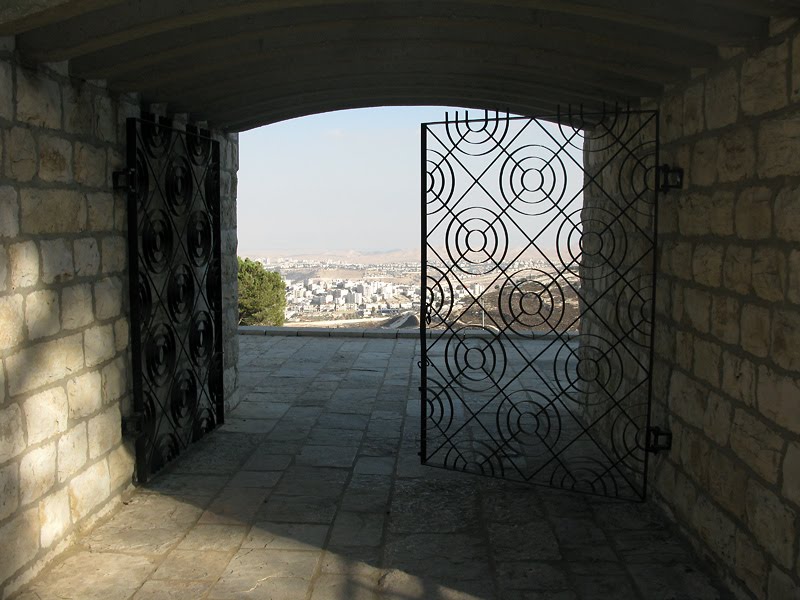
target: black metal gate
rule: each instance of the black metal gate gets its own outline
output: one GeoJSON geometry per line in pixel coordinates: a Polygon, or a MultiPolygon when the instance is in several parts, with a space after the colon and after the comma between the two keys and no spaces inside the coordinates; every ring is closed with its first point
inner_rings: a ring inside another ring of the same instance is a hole
{"type": "Polygon", "coordinates": [[[423,287],[426,294],[421,321],[422,415],[421,459],[424,464],[619,498],[642,499],[645,494],[647,451],[653,449],[649,426],[653,343],[658,145],[658,113],[617,110],[594,115],[571,111],[537,119],[496,115],[470,120],[466,115],[422,125],[422,209],[423,287]]]}
{"type": "Polygon", "coordinates": [[[122,174],[128,193],[128,216],[134,415],[126,424],[136,435],[136,481],[145,482],[191,443],[223,422],[224,412],[222,369],[222,328],[220,258],[220,147],[207,132],[190,126],[184,131],[173,129],[170,122],[160,117],[127,120],[127,170],[122,174]]]}

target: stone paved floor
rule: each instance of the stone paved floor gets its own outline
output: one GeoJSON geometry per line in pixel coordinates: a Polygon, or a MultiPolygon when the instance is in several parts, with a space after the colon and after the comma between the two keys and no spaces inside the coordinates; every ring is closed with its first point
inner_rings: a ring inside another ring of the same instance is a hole
{"type": "Polygon", "coordinates": [[[446,600],[726,599],[714,580],[697,568],[695,558],[648,505],[613,502],[419,467],[416,452],[418,421],[415,340],[245,337],[241,338],[242,391],[245,399],[221,430],[206,438],[151,485],[138,491],[127,505],[83,540],[18,596],[19,600],[269,599],[274,600],[446,600]]]}

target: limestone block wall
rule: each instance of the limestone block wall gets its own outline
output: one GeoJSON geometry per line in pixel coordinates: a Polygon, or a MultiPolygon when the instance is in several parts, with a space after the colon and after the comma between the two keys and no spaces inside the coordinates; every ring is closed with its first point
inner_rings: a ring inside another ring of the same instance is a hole
{"type": "MultiPolygon", "coordinates": [[[[0,545],[0,597],[5,597],[33,576],[86,529],[117,506],[122,493],[131,485],[132,463],[131,443],[122,437],[121,418],[131,409],[129,344],[126,195],[113,192],[110,174],[125,165],[125,118],[141,114],[137,97],[111,94],[102,83],[71,80],[66,65],[32,67],[23,63],[8,40],[0,38],[0,545]]],[[[238,143],[236,136],[215,134],[222,142],[223,255],[223,285],[226,316],[236,308],[235,208],[238,143]]],[[[226,391],[230,402],[236,402],[237,319],[226,322],[226,391]]]]}
{"type": "Polygon", "coordinates": [[[652,496],[671,513],[699,550],[712,559],[740,598],[796,599],[800,593],[800,315],[800,26],[781,22],[766,47],[747,52],[733,52],[715,68],[668,92],[660,101],[663,161],[686,168],[685,189],[662,196],[659,216],[660,242],[654,424],[668,423],[674,435],[672,451],[656,456],[651,473],[652,496]]]}

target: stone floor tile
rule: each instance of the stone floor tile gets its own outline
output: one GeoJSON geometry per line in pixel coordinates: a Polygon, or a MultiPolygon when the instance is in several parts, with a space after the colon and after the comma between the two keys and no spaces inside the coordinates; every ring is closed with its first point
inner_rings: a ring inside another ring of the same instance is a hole
{"type": "Polygon", "coordinates": [[[263,434],[267,434],[273,429],[277,422],[276,420],[237,418],[227,418],[225,423],[219,429],[219,433],[240,433],[255,434],[259,435],[263,434]]]}
{"type": "Polygon", "coordinates": [[[322,414],[317,422],[318,426],[327,428],[342,429],[364,430],[367,426],[370,418],[367,416],[351,414],[341,414],[333,412],[327,412],[322,414]]]}
{"type": "Polygon", "coordinates": [[[357,447],[345,446],[321,445],[306,445],[296,459],[297,464],[315,467],[331,467],[350,468],[353,464],[357,451],[357,447]]]}
{"type": "Polygon", "coordinates": [[[314,468],[307,465],[298,465],[286,470],[280,482],[275,488],[274,494],[287,496],[296,495],[316,496],[320,498],[340,496],[345,488],[349,472],[344,469],[318,467],[314,468]]]}
{"type": "Polygon", "coordinates": [[[382,548],[376,547],[366,547],[362,548],[348,547],[335,550],[329,549],[324,553],[321,563],[320,569],[322,573],[347,574],[355,576],[380,577],[384,571],[380,568],[382,548]]]}
{"type": "Polygon", "coordinates": [[[256,522],[242,544],[242,548],[281,550],[322,550],[329,531],[329,525],[298,523],[256,522]]]}
{"type": "Polygon", "coordinates": [[[384,567],[403,571],[425,579],[432,579],[446,585],[451,581],[474,580],[490,581],[489,560],[489,552],[482,537],[478,533],[474,535],[456,534],[417,534],[398,536],[390,536],[385,546],[384,567]]]}
{"type": "Polygon", "coordinates": [[[395,464],[395,457],[389,457],[381,458],[375,457],[360,457],[356,462],[353,473],[373,475],[389,475],[393,472],[395,464]]]}
{"type": "Polygon", "coordinates": [[[212,588],[209,598],[262,598],[296,600],[304,597],[310,586],[310,582],[322,552],[307,552],[261,549],[242,549],[233,557],[226,570],[212,588]]]}
{"type": "Polygon", "coordinates": [[[316,427],[310,431],[308,438],[308,444],[317,445],[350,446],[358,447],[361,443],[362,439],[364,435],[362,431],[357,429],[341,429],[316,427]]]}
{"type": "Polygon", "coordinates": [[[281,475],[281,471],[257,471],[241,470],[228,482],[227,486],[231,488],[247,487],[260,488],[273,488],[277,483],[281,475]]]}
{"type": "Polygon", "coordinates": [[[379,546],[382,540],[385,517],[384,513],[339,512],[334,522],[330,540],[330,546],[335,549],[353,546],[359,547],[370,546],[379,546]]]}
{"type": "Polygon", "coordinates": [[[256,396],[251,399],[252,394],[248,394],[244,401],[239,404],[231,413],[232,417],[240,419],[280,419],[293,404],[290,402],[284,403],[271,401],[269,397],[263,399],[256,396]]]}
{"type": "Polygon", "coordinates": [[[177,549],[168,555],[158,568],[151,578],[155,580],[162,579],[195,580],[215,581],[227,566],[230,558],[230,552],[187,550],[181,550],[177,549]]]}
{"type": "Polygon", "coordinates": [[[264,505],[260,507],[256,515],[257,519],[269,521],[301,523],[332,523],[337,510],[337,503],[334,499],[311,496],[282,496],[273,494],[264,505]]]}
{"type": "Polygon", "coordinates": [[[239,524],[248,524],[252,522],[256,514],[270,491],[260,488],[226,488],[218,497],[214,499],[200,518],[199,523],[204,524],[220,523],[239,524]]]}
{"type": "Polygon", "coordinates": [[[472,483],[472,476],[464,480],[443,481],[420,479],[401,479],[396,482],[390,510],[389,529],[393,532],[452,532],[476,529],[479,524],[479,515],[477,505],[477,489],[472,483]]]}
{"type": "Polygon", "coordinates": [[[247,534],[248,527],[244,525],[220,524],[198,524],[193,527],[182,541],[178,544],[177,549],[182,550],[225,551],[230,551],[238,548],[247,534]]]}
{"type": "Polygon", "coordinates": [[[140,495],[149,492],[160,496],[167,495],[206,497],[215,496],[228,480],[228,475],[192,475],[173,473],[159,477],[139,488],[140,495]]]}
{"type": "Polygon", "coordinates": [[[499,587],[504,597],[513,591],[557,591],[570,589],[569,575],[563,566],[549,563],[524,560],[522,561],[500,561],[496,567],[499,587]]]}
{"type": "Polygon", "coordinates": [[[344,574],[322,574],[314,583],[311,600],[380,600],[377,575],[373,577],[344,574]]]}
{"type": "Polygon", "coordinates": [[[116,527],[109,523],[96,529],[86,538],[79,543],[93,553],[105,553],[122,552],[131,554],[158,555],[164,554],[179,543],[189,530],[191,526],[175,527],[169,529],[159,528],[144,529],[125,527],[116,527]]]}
{"type": "Polygon", "coordinates": [[[211,586],[211,582],[201,582],[161,580],[159,581],[148,581],[138,590],[131,600],[197,600],[202,597],[211,586]]]}
{"type": "Polygon", "coordinates": [[[273,454],[274,448],[264,449],[260,446],[243,466],[243,469],[250,471],[282,471],[289,467],[294,457],[290,454],[273,454]]]}

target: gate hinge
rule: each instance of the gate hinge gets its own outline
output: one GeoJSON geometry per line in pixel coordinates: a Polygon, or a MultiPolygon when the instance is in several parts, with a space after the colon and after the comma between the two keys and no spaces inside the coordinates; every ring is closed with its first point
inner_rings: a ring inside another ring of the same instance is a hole
{"type": "Polygon", "coordinates": [[[133,168],[127,168],[119,171],[114,171],[112,175],[113,188],[116,190],[122,190],[131,193],[137,193],[137,183],[136,170],[133,168]]]}
{"type": "Polygon", "coordinates": [[[663,430],[659,427],[649,427],[647,430],[646,451],[655,454],[663,450],[670,450],[672,445],[672,432],[667,430],[663,430]]]}
{"type": "Polygon", "coordinates": [[[664,164],[658,167],[659,179],[659,191],[665,193],[673,189],[682,189],[683,185],[684,170],[679,167],[674,167],[667,164],[664,164]]]}
{"type": "Polygon", "coordinates": [[[140,435],[144,430],[144,414],[140,412],[135,412],[130,415],[122,417],[122,427],[123,435],[136,436],[140,435]]]}

